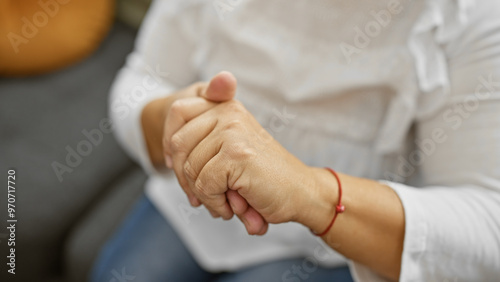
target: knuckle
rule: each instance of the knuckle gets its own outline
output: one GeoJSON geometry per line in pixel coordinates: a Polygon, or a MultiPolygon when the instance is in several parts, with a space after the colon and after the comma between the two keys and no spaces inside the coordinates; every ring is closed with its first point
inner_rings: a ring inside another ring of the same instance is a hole
{"type": "Polygon", "coordinates": [[[170,142],[170,146],[172,151],[177,153],[178,152],[182,152],[184,148],[184,144],[185,144],[183,137],[178,134],[174,134],[171,138],[170,142]]]}
{"type": "Polygon", "coordinates": [[[207,198],[207,191],[203,183],[200,179],[197,179],[195,182],[193,190],[194,191],[196,195],[200,196],[203,198],[207,198]]]}
{"type": "Polygon", "coordinates": [[[184,192],[188,195],[192,195],[193,194],[191,188],[187,182],[183,177],[179,177],[178,172],[174,170],[176,175],[177,181],[180,186],[184,192]]]}
{"type": "Polygon", "coordinates": [[[193,167],[191,165],[189,161],[186,161],[183,167],[183,170],[186,177],[193,180],[197,178],[198,175],[197,174],[193,167]]]}
{"type": "Polygon", "coordinates": [[[171,114],[176,115],[180,114],[183,110],[185,102],[181,100],[183,99],[179,99],[175,101],[171,104],[169,111],[171,114]]]}
{"type": "Polygon", "coordinates": [[[234,142],[229,145],[229,150],[228,148],[229,153],[232,158],[240,161],[247,160],[252,158],[257,155],[257,150],[246,142],[234,142]]]}
{"type": "Polygon", "coordinates": [[[225,131],[229,131],[233,130],[240,129],[243,127],[243,122],[239,119],[232,119],[224,124],[223,129],[225,131]]]}
{"type": "Polygon", "coordinates": [[[246,110],[242,103],[236,100],[231,100],[233,101],[228,102],[226,106],[229,111],[236,113],[242,113],[246,112],[246,110]]]}

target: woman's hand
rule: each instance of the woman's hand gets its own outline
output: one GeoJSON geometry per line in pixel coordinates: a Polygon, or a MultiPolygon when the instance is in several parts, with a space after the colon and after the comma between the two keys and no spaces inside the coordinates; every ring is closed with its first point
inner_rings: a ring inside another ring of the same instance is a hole
{"type": "MultiPolygon", "coordinates": [[[[203,82],[199,82],[163,98],[157,99],[152,101],[144,107],[141,117],[141,121],[144,135],[148,149],[150,158],[154,166],[158,168],[165,167],[165,161],[163,151],[163,137],[165,122],[172,106],[177,101],[178,104],[189,103],[189,101],[185,102],[181,101],[186,99],[191,100],[195,99],[204,100],[216,103],[207,103],[211,107],[215,106],[217,102],[227,101],[233,99],[236,88],[236,81],[232,74],[226,72],[222,72],[213,77],[210,83],[203,82]]],[[[198,114],[204,113],[201,110],[198,114]]]]}
{"type": "MultiPolygon", "coordinates": [[[[178,113],[178,108],[188,108],[192,104],[196,105],[203,104],[204,108],[198,108],[193,111],[189,111],[186,118],[192,118],[217,105],[217,103],[230,100],[234,98],[236,87],[236,81],[232,74],[224,71],[213,77],[209,83],[199,82],[166,97],[152,101],[144,107],[141,117],[143,132],[151,161],[156,168],[160,169],[165,167],[165,163],[172,162],[168,159],[165,159],[163,137],[166,130],[166,121],[170,116],[170,123],[180,127],[184,122],[183,115],[169,115],[170,112],[178,113]]],[[[199,204],[199,202],[189,190],[184,190],[193,204],[199,204]]]]}
{"type": "MultiPolygon", "coordinates": [[[[315,202],[312,198],[316,196],[313,168],[308,167],[283,148],[253,117],[240,102],[233,100],[215,105],[205,100],[192,100],[188,102],[174,103],[167,119],[164,137],[165,153],[173,161],[166,164],[174,169],[180,184],[187,193],[191,193],[204,204],[214,217],[221,216],[225,219],[230,219],[234,212],[244,223],[249,234],[263,234],[267,231],[268,223],[279,223],[297,220],[300,213],[308,212],[301,209],[315,202]]],[[[194,197],[190,202],[195,206],[199,205],[194,197]]]]}

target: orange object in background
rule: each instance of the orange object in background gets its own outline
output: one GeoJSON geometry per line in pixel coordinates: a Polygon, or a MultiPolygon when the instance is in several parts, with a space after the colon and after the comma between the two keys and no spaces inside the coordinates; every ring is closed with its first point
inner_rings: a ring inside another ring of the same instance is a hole
{"type": "Polygon", "coordinates": [[[33,75],[55,70],[77,62],[89,55],[96,49],[111,27],[113,20],[115,1],[111,0],[0,0],[0,76],[16,76],[33,75]]]}

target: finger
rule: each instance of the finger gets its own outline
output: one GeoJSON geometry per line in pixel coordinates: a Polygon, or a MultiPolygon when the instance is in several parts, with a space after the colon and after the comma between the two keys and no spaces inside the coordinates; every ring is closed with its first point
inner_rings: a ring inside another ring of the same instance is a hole
{"type": "Polygon", "coordinates": [[[182,167],[188,182],[194,182],[205,164],[219,152],[224,141],[222,140],[231,140],[235,146],[240,143],[234,141],[241,135],[234,130],[230,131],[224,129],[225,127],[235,129],[242,126],[239,122],[231,123],[224,123],[219,120],[224,121],[224,114],[228,113],[224,106],[232,102],[236,107],[240,107],[234,99],[233,101],[222,103],[210,110],[191,120],[187,123],[173,135],[171,140],[172,146],[176,144],[181,144],[182,148],[177,152],[173,148],[172,153],[174,165],[174,169],[180,169],[182,167]]]}
{"type": "Polygon", "coordinates": [[[209,209],[214,211],[220,215],[224,219],[230,219],[234,214],[227,201],[226,195],[227,187],[227,179],[229,172],[230,163],[227,159],[223,158],[221,154],[218,154],[209,161],[207,163],[200,172],[198,177],[191,188],[196,197],[209,209]]]}
{"type": "Polygon", "coordinates": [[[173,158],[174,168],[178,167],[182,169],[185,177],[189,184],[193,185],[202,169],[220,150],[222,141],[214,130],[217,124],[217,118],[212,118],[205,114],[203,114],[188,123],[176,133],[174,134],[173,139],[186,140],[183,144],[183,152],[188,152],[179,154],[174,153],[173,158]]]}
{"type": "Polygon", "coordinates": [[[221,134],[216,128],[219,123],[220,110],[215,110],[225,104],[220,104],[215,108],[206,112],[191,120],[187,123],[173,135],[171,141],[173,168],[181,184],[186,189],[190,189],[186,186],[193,186],[200,172],[207,163],[220,151],[223,141],[228,139],[235,140],[232,138],[222,138],[228,134],[221,134]]]}
{"type": "Polygon", "coordinates": [[[269,226],[268,222],[264,220],[260,214],[254,209],[250,206],[246,213],[243,215],[237,217],[245,224],[245,228],[247,229],[247,233],[250,235],[263,235],[267,233],[268,227],[269,226]]]}
{"type": "MultiPolygon", "coordinates": [[[[206,116],[205,113],[189,122],[173,135],[170,142],[172,162],[172,167],[181,186],[186,190],[190,190],[203,166],[218,153],[219,147],[211,144],[215,142],[209,136],[213,135],[213,130],[217,123],[217,119],[206,116]],[[198,147],[200,143],[204,144],[193,155],[193,150],[198,147]]],[[[194,199],[190,200],[192,205],[197,206],[201,203],[194,199]]]]}
{"type": "MultiPolygon", "coordinates": [[[[208,101],[203,98],[195,97],[197,98],[190,98],[180,99],[174,102],[171,107],[167,116],[166,121],[164,125],[163,144],[164,150],[166,155],[171,155],[171,139],[175,132],[176,132],[189,121],[205,112],[216,105],[216,103],[208,101]]],[[[167,163],[167,166],[171,167],[171,163],[167,163]]]]}
{"type": "Polygon", "coordinates": [[[237,191],[233,190],[229,190],[226,192],[226,196],[231,207],[233,211],[236,215],[241,215],[248,209],[249,205],[248,203],[237,191]]]}
{"type": "MultiPolygon", "coordinates": [[[[173,167],[173,163],[171,155],[173,150],[181,153],[183,146],[183,140],[176,139],[172,143],[172,135],[177,130],[176,128],[181,126],[196,116],[196,114],[201,114],[215,105],[215,103],[210,102],[203,98],[198,97],[194,98],[188,98],[177,100],[172,106],[167,117],[164,127],[163,146],[165,157],[167,167],[171,168],[173,167]]],[[[179,183],[188,197],[188,198],[192,206],[199,206],[200,202],[195,198],[193,193],[190,190],[181,168],[174,169],[179,183]]]]}
{"type": "Polygon", "coordinates": [[[226,193],[227,198],[233,211],[244,224],[247,230],[248,234],[253,235],[263,235],[267,232],[268,228],[268,224],[265,220],[254,208],[250,206],[244,198],[236,191],[232,190],[228,190],[226,193]]]}
{"type": "Polygon", "coordinates": [[[214,102],[221,102],[228,101],[234,98],[236,90],[237,84],[236,78],[229,72],[223,71],[213,77],[205,91],[200,93],[202,97],[214,102]]]}
{"type": "MultiPolygon", "coordinates": [[[[207,86],[205,83],[198,83],[191,87],[195,88],[191,92],[196,92],[196,95],[205,99],[208,100],[208,103],[203,103],[198,100],[195,100],[187,98],[178,100],[171,105],[164,127],[164,135],[168,141],[174,133],[190,120],[206,111],[217,104],[212,102],[219,102],[231,100],[234,97],[237,85],[236,80],[232,74],[228,72],[221,72],[214,77],[207,86]]],[[[166,155],[170,157],[170,152],[168,146],[166,148],[166,155]]],[[[167,162],[167,167],[170,167],[171,159],[166,158],[167,162]]]]}
{"type": "MultiPolygon", "coordinates": [[[[194,93],[198,96],[206,99],[179,99],[171,105],[167,119],[164,125],[164,133],[163,144],[166,164],[168,168],[172,168],[173,162],[171,155],[171,150],[170,141],[174,133],[193,118],[203,113],[212,107],[217,105],[206,100],[222,101],[228,99],[233,99],[236,87],[236,81],[233,75],[226,72],[222,72],[214,77],[208,85],[205,83],[198,83],[194,85],[189,89],[189,93],[194,93]]],[[[190,203],[194,206],[199,206],[200,202],[190,191],[184,178],[182,173],[181,175],[178,168],[176,174],[180,184],[189,198],[190,203]]]]}
{"type": "Polygon", "coordinates": [[[207,209],[213,218],[220,218],[221,216],[219,214],[212,210],[207,208],[207,209]]]}

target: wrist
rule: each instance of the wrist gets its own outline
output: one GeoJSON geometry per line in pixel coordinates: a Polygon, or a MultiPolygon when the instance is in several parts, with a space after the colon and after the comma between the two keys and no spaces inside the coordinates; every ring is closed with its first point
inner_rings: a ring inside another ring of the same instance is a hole
{"type": "Polygon", "coordinates": [[[338,185],[336,179],[330,172],[323,168],[311,167],[310,172],[312,181],[311,187],[305,187],[306,195],[302,199],[302,205],[298,211],[297,222],[302,224],[317,233],[323,232],[328,226],[335,214],[335,211],[338,200],[338,185]]]}
{"type": "Polygon", "coordinates": [[[151,101],[142,109],[141,116],[141,124],[144,138],[148,151],[150,159],[153,165],[158,168],[164,166],[163,146],[162,144],[163,128],[164,121],[166,117],[170,97],[164,97],[151,101]]]}

